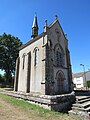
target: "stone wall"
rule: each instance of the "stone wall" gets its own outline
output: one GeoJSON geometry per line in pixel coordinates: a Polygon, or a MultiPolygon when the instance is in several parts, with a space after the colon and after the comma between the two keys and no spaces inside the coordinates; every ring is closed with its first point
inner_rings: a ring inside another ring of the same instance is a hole
{"type": "Polygon", "coordinates": [[[78,96],[90,96],[90,90],[73,90],[75,91],[75,95],[78,96]]]}
{"type": "Polygon", "coordinates": [[[54,78],[54,73],[53,66],[52,55],[52,51],[49,45],[47,43],[46,50],[46,95],[51,95],[55,94],[55,88],[54,83],[55,85],[54,78]]]}
{"type": "Polygon", "coordinates": [[[49,95],[39,95],[27,93],[17,92],[10,91],[0,90],[0,93],[9,95],[14,97],[23,99],[35,104],[39,104],[38,105],[50,110],[52,110],[60,112],[66,112],[70,109],[72,105],[75,101],[75,96],[74,92],[73,92],[69,94],[57,95],[51,95],[53,96],[49,95]]]}

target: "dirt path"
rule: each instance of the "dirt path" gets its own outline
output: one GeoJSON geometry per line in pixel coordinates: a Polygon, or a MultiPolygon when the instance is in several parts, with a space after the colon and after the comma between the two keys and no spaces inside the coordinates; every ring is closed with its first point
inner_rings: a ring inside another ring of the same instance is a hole
{"type": "Polygon", "coordinates": [[[29,117],[31,116],[26,116],[28,115],[24,112],[20,110],[20,108],[15,107],[11,105],[11,104],[6,102],[1,99],[0,100],[0,120],[33,120],[33,119],[29,117]]]}

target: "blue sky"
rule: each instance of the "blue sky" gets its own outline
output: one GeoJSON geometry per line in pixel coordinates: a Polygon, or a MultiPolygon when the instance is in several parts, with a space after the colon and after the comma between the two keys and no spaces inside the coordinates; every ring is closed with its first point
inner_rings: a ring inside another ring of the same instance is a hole
{"type": "Polygon", "coordinates": [[[64,32],[67,33],[69,41],[69,47],[71,55],[71,59],[72,69],[73,72],[78,72],[83,71],[83,69],[80,65],[80,63],[84,64],[86,69],[86,70],[90,69],[90,26],[90,0],[0,0],[0,35],[2,35],[5,31],[7,34],[11,34],[18,38],[24,43],[25,43],[31,39],[31,28],[35,12],[37,13],[39,29],[39,33],[43,32],[44,21],[47,19],[49,25],[55,19],[55,15],[58,15],[59,20],[64,32]]]}

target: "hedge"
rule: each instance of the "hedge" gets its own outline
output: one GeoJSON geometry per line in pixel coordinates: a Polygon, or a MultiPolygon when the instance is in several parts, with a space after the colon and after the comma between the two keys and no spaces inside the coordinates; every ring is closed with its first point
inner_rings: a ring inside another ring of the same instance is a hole
{"type": "Polygon", "coordinates": [[[87,87],[90,88],[90,80],[88,80],[87,83],[87,87]]]}

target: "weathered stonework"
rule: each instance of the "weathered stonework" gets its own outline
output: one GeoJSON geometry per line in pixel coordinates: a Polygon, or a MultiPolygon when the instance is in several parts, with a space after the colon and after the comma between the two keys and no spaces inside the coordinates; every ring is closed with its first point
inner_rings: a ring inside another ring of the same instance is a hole
{"type": "MultiPolygon", "coordinates": [[[[19,60],[17,64],[16,65],[16,73],[14,89],[16,91],[22,92],[35,94],[50,95],[64,94],[69,93],[73,90],[72,87],[72,83],[70,58],[70,54],[68,48],[68,41],[65,36],[63,31],[57,18],[49,26],[46,24],[44,28],[44,32],[42,34],[35,36],[34,35],[34,31],[36,34],[36,30],[39,30],[34,28],[33,26],[33,39],[28,42],[22,46],[21,47],[19,53],[19,60]]],[[[37,24],[33,24],[36,25],[34,26],[38,28],[37,24]]]]}
{"type": "Polygon", "coordinates": [[[44,108],[51,110],[57,111],[60,112],[66,112],[70,109],[72,105],[75,101],[75,96],[74,92],[73,92],[69,94],[57,95],[52,95],[54,96],[50,95],[45,95],[33,94],[27,93],[8,91],[0,90],[0,93],[6,94],[17,98],[23,99],[30,102],[31,103],[36,104],[43,107],[44,108]]]}

